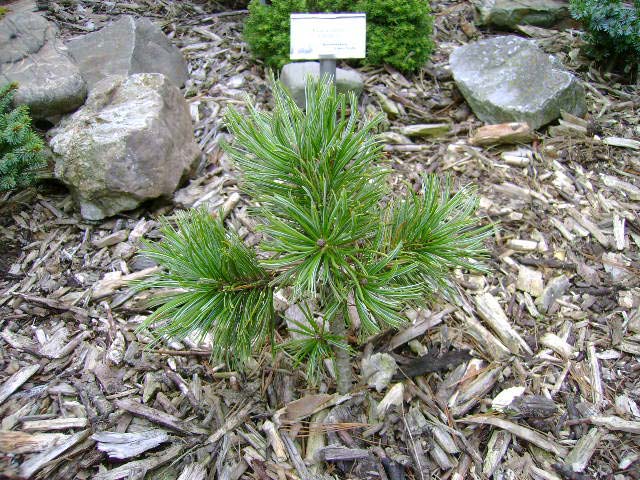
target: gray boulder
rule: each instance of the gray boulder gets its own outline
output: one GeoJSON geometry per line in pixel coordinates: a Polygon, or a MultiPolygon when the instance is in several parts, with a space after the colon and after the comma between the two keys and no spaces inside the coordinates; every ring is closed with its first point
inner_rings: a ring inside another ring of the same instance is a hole
{"type": "Polygon", "coordinates": [[[559,117],[561,109],[581,117],[586,111],[584,90],[577,78],[564,69],[556,59],[537,48],[533,42],[514,36],[501,36],[468,44],[455,49],[450,58],[450,66],[457,85],[478,118],[488,123],[527,122],[534,129],[546,124],[559,117]]]}
{"type": "Polygon", "coordinates": [[[137,74],[129,77],[111,76],[95,85],[83,107],[71,116],[63,120],[53,133],[51,145],[56,160],[55,175],[68,185],[75,199],[79,203],[82,217],[95,221],[134,208],[143,201],[172,194],[182,178],[190,173],[199,153],[194,137],[188,107],[179,89],[160,74],[137,74]]]}
{"type": "Polygon", "coordinates": [[[33,118],[43,118],[69,112],[78,108],[84,102],[87,92],[86,85],[77,67],[70,58],[61,42],[56,39],[57,27],[39,15],[30,13],[9,14],[0,20],[0,84],[17,82],[19,87],[14,98],[15,104],[28,104],[33,118]]]}
{"type": "Polygon", "coordinates": [[[97,31],[67,42],[67,47],[80,68],[82,74],[90,89],[98,82],[109,75],[131,75],[137,73],[162,73],[175,85],[179,87],[183,86],[188,77],[188,73],[186,63],[179,49],[171,43],[162,30],[147,19],[124,16],[118,20],[97,31]]]}
{"type": "Polygon", "coordinates": [[[532,25],[542,27],[547,27],[555,25],[570,17],[568,1],[552,0],[481,0],[476,8],[478,23],[482,25],[492,26],[502,29],[513,29],[518,25],[532,25]]]}
{"type": "MultiPolygon", "coordinates": [[[[280,79],[289,92],[300,107],[304,107],[305,103],[305,90],[306,78],[310,75],[315,79],[319,78],[320,69],[319,62],[297,62],[286,64],[283,68],[281,74],[280,79]]],[[[338,93],[345,93],[352,91],[358,96],[362,93],[364,86],[363,80],[358,72],[337,68],[336,73],[336,86],[338,93]]]]}

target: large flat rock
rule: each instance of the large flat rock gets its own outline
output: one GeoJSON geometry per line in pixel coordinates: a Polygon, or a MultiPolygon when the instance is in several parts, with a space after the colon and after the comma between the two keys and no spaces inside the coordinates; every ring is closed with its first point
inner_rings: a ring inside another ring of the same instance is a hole
{"type": "Polygon", "coordinates": [[[200,150],[194,140],[192,123],[187,104],[179,89],[160,74],[137,74],[129,77],[110,76],[94,86],[84,106],[72,115],[64,119],[56,129],[50,143],[56,159],[55,173],[70,189],[75,199],[79,203],[82,217],[95,221],[137,207],[142,201],[172,194],[182,178],[190,172],[200,150]]]}
{"type": "Polygon", "coordinates": [[[83,76],[90,89],[108,75],[131,75],[137,73],[161,73],[175,85],[179,87],[183,86],[188,77],[188,73],[186,63],[179,49],[173,45],[160,29],[146,18],[134,18],[130,16],[124,16],[100,30],[69,41],[67,45],[72,56],[79,66],[83,76]]]}
{"type": "Polygon", "coordinates": [[[546,124],[559,117],[561,110],[580,116],[586,112],[584,89],[576,77],[564,69],[558,61],[535,46],[533,42],[514,36],[501,36],[468,44],[458,48],[451,54],[450,61],[451,69],[457,85],[478,118],[488,123],[526,122],[534,129],[546,124]]]}
{"type": "MultiPolygon", "coordinates": [[[[305,104],[305,93],[306,79],[309,75],[315,79],[319,78],[320,72],[319,62],[310,61],[308,62],[297,62],[286,64],[283,68],[281,74],[280,79],[298,105],[303,108],[305,104]]],[[[354,92],[357,96],[362,93],[364,86],[363,80],[358,72],[337,68],[336,71],[336,89],[338,93],[354,92]]]]}
{"type": "Polygon", "coordinates": [[[543,27],[553,26],[569,18],[570,14],[568,2],[561,0],[481,0],[476,6],[478,21],[481,25],[492,26],[501,29],[513,29],[518,25],[531,25],[543,27]]]}
{"type": "Polygon", "coordinates": [[[86,85],[77,67],[68,55],[64,46],[56,37],[58,27],[35,13],[22,12],[9,14],[0,20],[0,84],[16,82],[20,85],[13,100],[17,104],[25,104],[30,107],[31,115],[35,118],[50,117],[75,110],[83,103],[87,92],[86,85]]]}

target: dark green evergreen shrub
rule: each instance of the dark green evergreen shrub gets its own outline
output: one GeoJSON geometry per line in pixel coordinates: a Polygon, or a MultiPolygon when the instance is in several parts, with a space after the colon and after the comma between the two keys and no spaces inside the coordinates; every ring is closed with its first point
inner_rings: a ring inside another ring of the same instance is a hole
{"type": "Polygon", "coordinates": [[[633,5],[624,3],[620,0],[571,0],[570,5],[572,15],[576,20],[580,21],[586,30],[586,39],[589,45],[588,52],[598,60],[608,62],[611,67],[638,65],[640,61],[640,0],[635,0],[633,5]]]}
{"type": "Polygon", "coordinates": [[[434,47],[431,37],[432,31],[432,20],[428,0],[358,0],[351,2],[340,0],[273,0],[271,5],[264,5],[258,0],[252,0],[249,6],[249,17],[245,26],[245,38],[255,56],[275,68],[280,68],[289,61],[290,37],[289,13],[330,12],[363,12],[367,14],[367,57],[363,60],[364,64],[377,65],[388,64],[404,72],[418,71],[428,59],[434,47]]]}
{"type": "Polygon", "coordinates": [[[12,83],[0,88],[0,191],[10,190],[27,186],[33,182],[35,172],[46,164],[43,154],[43,142],[31,128],[31,120],[27,107],[23,105],[12,109],[11,104],[13,95],[18,84],[12,83]]]}

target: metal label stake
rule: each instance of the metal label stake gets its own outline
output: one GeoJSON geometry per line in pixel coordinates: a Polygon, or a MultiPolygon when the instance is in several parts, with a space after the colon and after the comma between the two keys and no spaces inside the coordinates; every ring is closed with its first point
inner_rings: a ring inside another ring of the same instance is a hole
{"type": "Polygon", "coordinates": [[[329,77],[329,81],[333,83],[334,86],[336,86],[336,76],[337,60],[333,57],[328,57],[320,56],[319,62],[320,64],[320,78],[325,78],[325,74],[329,77]]]}

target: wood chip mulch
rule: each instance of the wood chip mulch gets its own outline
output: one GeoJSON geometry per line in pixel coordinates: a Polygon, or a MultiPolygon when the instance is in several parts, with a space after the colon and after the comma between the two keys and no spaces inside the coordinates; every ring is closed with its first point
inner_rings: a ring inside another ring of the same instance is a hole
{"type": "Polygon", "coordinates": [[[409,78],[389,68],[362,68],[366,86],[362,101],[363,111],[388,111],[387,150],[397,191],[419,186],[421,172],[450,173],[458,186],[472,181],[479,188],[483,221],[500,223],[490,243],[490,275],[457,274],[461,292],[457,304],[433,303],[428,310],[408,311],[409,327],[372,338],[353,362],[358,373],[362,354],[390,352],[404,372],[378,393],[362,379],[349,396],[334,395],[332,378],[312,389],[284,356],[259,351],[245,373],[209,362],[207,343],[189,339],[148,347],[151,338],[135,329],[148,314],[144,296],[133,292],[127,282],[151,273],[158,267],[136,254],[143,239],[158,239],[158,215],[201,204],[224,211],[227,222],[250,244],[260,240],[247,213],[248,201],[238,190],[237,173],[218,145],[228,136],[221,118],[227,105],[242,106],[245,93],[268,109],[269,95],[265,69],[251,59],[240,35],[246,11],[215,9],[216,3],[151,0],[104,2],[72,0],[50,3],[48,17],[59,23],[65,36],[81,35],[122,14],[146,15],[161,26],[188,58],[191,79],[185,91],[203,155],[200,175],[169,201],[160,201],[100,223],[81,220],[67,190],[53,183],[0,197],[0,478],[69,479],[392,479],[640,479],[640,96],[637,88],[624,85],[616,75],[599,73],[581,53],[579,31],[523,27],[520,33],[555,55],[584,81],[590,111],[585,120],[569,116],[521,146],[477,147],[469,141],[481,126],[457,91],[447,67],[449,52],[458,45],[496,33],[474,28],[470,1],[434,0],[436,53],[422,72],[409,78]],[[447,123],[451,127],[437,137],[407,140],[399,134],[406,125],[447,123]]]}

